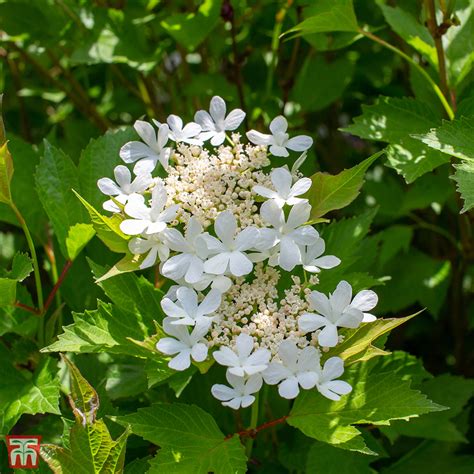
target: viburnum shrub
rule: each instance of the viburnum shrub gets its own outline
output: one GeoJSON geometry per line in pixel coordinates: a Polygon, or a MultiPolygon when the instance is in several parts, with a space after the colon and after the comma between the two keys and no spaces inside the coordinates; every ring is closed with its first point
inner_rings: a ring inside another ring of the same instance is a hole
{"type": "Polygon", "coordinates": [[[193,363],[216,362],[226,368],[227,385],[216,384],[211,387],[212,396],[233,409],[244,408],[254,403],[263,383],[278,386],[278,394],[287,399],[295,399],[301,390],[314,389],[333,401],[351,392],[352,386],[341,379],[344,371],[343,359],[336,356],[322,359],[323,354],[345,340],[338,328],[357,328],[376,319],[368,312],[377,305],[377,295],[371,290],[360,291],[353,297],[351,285],[347,281],[341,280],[329,297],[317,290],[319,271],[340,265],[339,257],[325,254],[325,242],[311,223],[311,205],[305,196],[311,187],[311,179],[302,176],[298,169],[313,141],[309,136],[301,135],[289,138],[287,120],[281,115],[270,121],[270,135],[253,130],[246,132],[247,144],[237,131],[246,116],[240,108],[227,113],[225,101],[217,95],[211,99],[209,112],[201,110],[195,113],[195,121],[184,125],[180,117],[170,115],[166,123],[137,121],[134,127],[141,140],[128,142],[120,150],[120,156],[125,163],[133,165],[134,180],[128,167],[119,164],[113,171],[116,182],[108,177],[99,179],[98,188],[109,197],[102,207],[120,217],[120,231],[131,237],[127,246],[139,268],[144,269],[159,264],[159,273],[172,283],[160,304],[165,315],[162,325],[166,337],[161,337],[156,344],[156,350],[171,357],[168,366],[177,371],[186,370],[193,363]],[[285,161],[278,167],[272,167],[272,156],[285,161]],[[304,152],[300,157],[291,157],[290,152],[304,152]]]}

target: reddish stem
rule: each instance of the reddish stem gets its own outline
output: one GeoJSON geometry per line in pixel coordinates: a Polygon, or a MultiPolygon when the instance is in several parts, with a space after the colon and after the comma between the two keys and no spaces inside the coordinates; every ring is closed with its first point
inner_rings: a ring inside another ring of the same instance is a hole
{"type": "Polygon", "coordinates": [[[40,314],[39,310],[37,309],[24,304],[18,301],[17,300],[14,304],[14,306],[20,308],[33,314],[39,316],[40,314]]]}
{"type": "Polygon", "coordinates": [[[282,423],[286,421],[289,415],[287,415],[282,417],[265,423],[253,429],[244,430],[239,432],[227,435],[224,439],[227,440],[231,439],[234,435],[238,435],[240,437],[250,437],[254,438],[260,431],[282,423]]]}
{"type": "Polygon", "coordinates": [[[72,260],[67,260],[56,283],[51,291],[48,296],[44,307],[43,311],[45,314],[51,304],[55,296],[67,274],[72,264],[72,260]]]}

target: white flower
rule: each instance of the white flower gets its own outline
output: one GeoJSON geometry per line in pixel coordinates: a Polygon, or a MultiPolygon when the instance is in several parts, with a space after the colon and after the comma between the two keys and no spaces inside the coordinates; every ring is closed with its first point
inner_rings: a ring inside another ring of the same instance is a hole
{"type": "Polygon", "coordinates": [[[218,275],[223,275],[228,271],[235,276],[244,276],[252,271],[253,265],[251,261],[244,252],[248,250],[254,246],[259,236],[259,231],[253,227],[248,227],[236,234],[237,230],[237,222],[231,211],[224,211],[219,214],[216,219],[214,225],[214,229],[219,239],[208,234],[204,234],[203,238],[212,257],[204,263],[204,269],[206,273],[218,275]]]}
{"type": "Polygon", "coordinates": [[[205,141],[210,139],[213,146],[219,146],[225,141],[225,132],[237,129],[244,119],[246,114],[240,109],[233,109],[226,117],[226,103],[220,96],[215,96],[211,98],[209,112],[201,110],[196,113],[194,119],[202,128],[202,131],[199,137],[200,138],[205,141]]]}
{"type": "MultiPolygon", "coordinates": [[[[167,123],[169,127],[169,138],[177,143],[182,142],[190,144],[202,145],[203,141],[197,138],[202,129],[200,125],[194,122],[190,122],[183,127],[183,123],[182,119],[178,116],[172,114],[167,117],[167,123]]],[[[153,121],[157,127],[161,127],[162,124],[157,120],[153,119],[153,121]]]]}
{"type": "Polygon", "coordinates": [[[299,329],[305,333],[314,331],[318,329],[323,328],[318,337],[319,344],[324,347],[334,347],[338,342],[337,327],[353,328],[357,328],[361,322],[369,322],[374,320],[375,316],[362,312],[370,310],[376,306],[378,300],[377,296],[373,291],[367,290],[362,291],[356,295],[351,304],[352,293],[352,289],[349,283],[345,281],[341,281],[337,286],[335,292],[328,297],[317,291],[313,291],[308,297],[310,305],[317,313],[304,313],[298,320],[299,329]]]}
{"type": "Polygon", "coordinates": [[[137,255],[148,253],[138,268],[143,269],[153,266],[156,262],[158,256],[161,261],[166,260],[169,256],[169,249],[163,239],[167,230],[149,236],[137,237],[132,238],[129,242],[128,247],[132,254],[137,255]]]}
{"type": "Polygon", "coordinates": [[[219,350],[213,353],[214,359],[221,365],[230,367],[228,370],[231,374],[242,377],[246,375],[249,376],[263,371],[267,368],[270,358],[270,353],[269,349],[261,348],[254,351],[254,338],[247,334],[241,333],[236,339],[235,351],[223,345],[219,350]]]}
{"type": "MultiPolygon", "coordinates": [[[[129,169],[126,166],[120,165],[114,168],[115,182],[109,178],[105,177],[98,180],[97,184],[100,191],[107,196],[114,196],[114,199],[124,205],[128,202],[129,196],[136,193],[138,194],[142,193],[153,183],[153,179],[150,173],[143,174],[138,176],[132,181],[129,169]]],[[[103,209],[116,213],[121,211],[120,207],[112,199],[103,203],[103,209]]]]}
{"type": "Polygon", "coordinates": [[[305,270],[311,273],[319,273],[321,268],[326,269],[330,269],[335,267],[341,263],[341,260],[335,256],[331,255],[322,256],[325,250],[325,243],[323,239],[319,237],[313,244],[300,249],[301,251],[301,260],[304,270],[305,270]]]}
{"type": "Polygon", "coordinates": [[[161,339],[157,342],[156,347],[162,353],[169,355],[178,354],[167,364],[170,368],[180,371],[187,369],[191,363],[191,358],[197,362],[201,362],[205,360],[208,352],[208,348],[203,338],[209,330],[210,322],[206,321],[202,321],[194,327],[190,334],[187,326],[174,325],[170,318],[163,319],[163,328],[166,333],[175,337],[166,337],[161,339]]]}
{"type": "Polygon", "coordinates": [[[279,344],[278,354],[280,361],[272,361],[263,374],[264,379],[266,383],[272,385],[279,384],[278,389],[280,396],[287,399],[293,399],[298,395],[300,386],[304,389],[309,389],[314,388],[318,380],[318,374],[320,354],[318,350],[312,346],[308,346],[300,350],[294,341],[288,340],[284,340],[279,344]]]}
{"type": "Polygon", "coordinates": [[[253,190],[255,193],[272,200],[281,208],[286,204],[289,205],[293,205],[302,202],[306,202],[308,200],[296,197],[305,193],[310,189],[312,182],[310,178],[301,178],[292,185],[292,174],[284,167],[274,169],[271,173],[271,180],[274,187],[275,191],[260,185],[254,186],[253,190]]]}
{"type": "Polygon", "coordinates": [[[213,289],[219,290],[223,294],[227,292],[232,285],[232,280],[226,276],[220,275],[210,275],[204,273],[200,281],[193,284],[190,284],[185,281],[184,278],[176,281],[179,284],[171,286],[165,296],[167,298],[173,301],[177,301],[177,291],[180,287],[185,286],[193,289],[197,291],[201,292],[210,286],[212,290],[213,289]]]}
{"type": "Polygon", "coordinates": [[[211,391],[212,395],[219,400],[222,401],[222,405],[227,406],[236,410],[240,408],[240,407],[245,408],[251,405],[255,400],[253,394],[259,391],[262,385],[262,377],[258,374],[251,376],[246,380],[244,377],[238,377],[227,371],[226,376],[227,380],[231,387],[220,384],[216,384],[212,386],[211,391]]]}
{"type": "Polygon", "coordinates": [[[221,292],[215,289],[211,289],[200,304],[198,302],[198,295],[193,289],[186,287],[180,287],[176,292],[176,300],[175,302],[168,298],[162,298],[161,305],[164,313],[173,320],[169,324],[178,325],[194,325],[203,321],[211,322],[214,318],[213,313],[220,307],[222,295],[221,292]]]}
{"type": "Polygon", "coordinates": [[[185,234],[185,238],[177,229],[168,229],[165,235],[165,240],[170,249],[181,253],[172,257],[164,263],[161,272],[164,276],[173,280],[177,281],[183,278],[186,283],[197,283],[203,279],[204,265],[203,260],[209,255],[204,240],[200,239],[203,228],[199,221],[196,217],[191,217],[188,222],[185,234]]]}
{"type": "Polygon", "coordinates": [[[141,234],[150,235],[161,232],[168,226],[165,225],[174,219],[178,209],[178,205],[173,205],[165,209],[167,198],[167,193],[163,183],[157,183],[152,192],[151,207],[146,206],[144,196],[136,194],[130,197],[124,209],[126,214],[134,219],[123,220],[120,225],[122,232],[128,235],[137,235],[141,234]]]}
{"type": "Polygon", "coordinates": [[[344,371],[343,360],[338,357],[331,357],[325,362],[323,370],[318,369],[318,379],[316,385],[318,391],[324,396],[329,399],[336,401],[340,400],[340,395],[345,395],[351,392],[352,388],[350,384],[344,381],[338,380],[334,380],[341,376],[344,371]]]}
{"type": "Polygon", "coordinates": [[[134,173],[138,175],[146,173],[151,173],[155,168],[158,161],[161,163],[164,169],[168,168],[168,163],[172,148],[166,147],[169,133],[169,128],[167,124],[161,125],[156,134],[152,125],[146,122],[137,120],[133,126],[140,137],[145,143],[138,141],[132,141],[125,144],[120,151],[120,156],[125,163],[136,163],[134,169],[134,173]]]}
{"type": "Polygon", "coordinates": [[[287,132],[288,124],[286,118],[282,116],[278,116],[273,119],[269,127],[272,134],[263,134],[254,130],[247,131],[247,138],[253,143],[257,145],[270,145],[269,151],[275,156],[287,157],[289,154],[287,149],[295,151],[304,151],[312,147],[313,141],[311,137],[304,135],[297,136],[290,139],[287,132]]]}
{"type": "Polygon", "coordinates": [[[318,237],[318,233],[312,226],[302,224],[308,221],[310,215],[311,207],[308,203],[304,202],[298,203],[292,207],[286,221],[284,211],[272,200],[266,202],[262,205],[260,213],[264,221],[272,225],[275,229],[260,229],[260,238],[269,241],[273,238],[275,244],[279,244],[279,252],[272,252],[273,258],[269,261],[272,265],[277,264],[286,271],[291,271],[296,265],[301,263],[301,251],[299,246],[306,245],[311,245],[318,237]]]}

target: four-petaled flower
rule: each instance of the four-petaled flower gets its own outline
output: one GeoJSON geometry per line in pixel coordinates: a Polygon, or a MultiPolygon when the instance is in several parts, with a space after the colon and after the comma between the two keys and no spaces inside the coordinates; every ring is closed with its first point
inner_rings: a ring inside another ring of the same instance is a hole
{"type": "Polygon", "coordinates": [[[301,135],[291,138],[287,132],[288,126],[287,119],[283,116],[278,116],[272,120],[269,127],[272,134],[263,134],[255,130],[250,130],[247,134],[247,138],[253,143],[257,145],[270,145],[269,152],[275,156],[286,157],[289,156],[288,149],[295,151],[303,151],[307,150],[312,146],[313,142],[312,138],[305,135],[301,135]]]}
{"type": "Polygon", "coordinates": [[[314,347],[308,346],[300,350],[294,341],[290,340],[285,340],[280,343],[278,351],[279,361],[272,361],[263,373],[264,380],[267,384],[274,385],[278,384],[278,390],[281,397],[288,399],[293,399],[299,394],[300,386],[304,389],[310,389],[316,386],[318,379],[318,369],[320,366],[320,352],[314,347]]]}
{"type": "Polygon", "coordinates": [[[323,369],[319,368],[318,371],[318,376],[316,384],[317,390],[324,396],[329,399],[336,401],[340,400],[341,395],[345,395],[351,392],[352,388],[350,384],[341,380],[334,380],[341,376],[344,371],[343,360],[338,357],[330,357],[325,363],[323,369]]]}
{"type": "MultiPolygon", "coordinates": [[[[122,165],[120,165],[114,168],[115,183],[112,179],[106,177],[99,179],[97,183],[99,190],[104,194],[108,196],[113,196],[115,200],[124,205],[126,204],[130,196],[136,193],[139,194],[144,192],[153,183],[153,179],[150,173],[146,173],[139,175],[132,181],[131,173],[127,167],[122,165]]],[[[111,212],[117,213],[121,211],[120,207],[111,199],[103,203],[103,208],[111,212]]]]}
{"type": "Polygon", "coordinates": [[[201,127],[202,131],[199,138],[205,141],[210,139],[212,146],[220,146],[224,141],[226,136],[225,132],[236,130],[245,118],[245,112],[240,109],[233,109],[226,117],[226,103],[220,96],[215,96],[211,98],[209,112],[201,110],[196,113],[194,119],[201,127]]]}
{"type": "Polygon", "coordinates": [[[223,346],[217,351],[213,353],[214,359],[221,365],[229,367],[228,371],[232,374],[238,376],[249,376],[263,371],[267,368],[271,353],[268,349],[262,348],[253,351],[254,347],[254,338],[247,334],[242,333],[236,338],[235,351],[227,347],[223,346]]]}
{"type": "Polygon", "coordinates": [[[132,141],[125,144],[120,151],[120,156],[125,163],[136,163],[134,167],[134,173],[138,175],[146,173],[151,173],[155,168],[158,161],[160,162],[164,169],[167,169],[170,155],[172,149],[166,146],[169,134],[169,128],[167,124],[162,124],[156,133],[152,125],[146,122],[137,120],[134,125],[136,131],[144,143],[137,141],[132,141]]]}
{"type": "Polygon", "coordinates": [[[164,237],[167,231],[166,229],[163,231],[155,234],[132,238],[129,242],[128,247],[131,253],[135,255],[141,255],[147,253],[147,255],[141,263],[139,267],[141,269],[145,269],[153,266],[158,258],[162,261],[166,260],[169,256],[169,248],[164,241],[164,237]]]}
{"type": "Polygon", "coordinates": [[[376,305],[378,300],[377,296],[373,291],[365,290],[357,294],[351,304],[352,292],[351,285],[345,281],[341,281],[337,286],[335,291],[328,297],[324,294],[317,291],[312,291],[308,298],[311,308],[318,313],[304,313],[298,320],[299,329],[305,333],[314,331],[323,328],[318,336],[318,343],[324,347],[334,347],[338,342],[338,327],[351,328],[357,328],[361,322],[369,322],[375,319],[373,315],[363,312],[373,309],[376,305]]]}
{"type": "Polygon", "coordinates": [[[262,378],[260,374],[253,375],[247,378],[237,376],[227,371],[226,376],[227,380],[231,387],[220,384],[216,384],[212,386],[211,391],[212,395],[219,400],[222,401],[222,405],[227,406],[236,410],[240,408],[240,407],[245,408],[251,405],[255,401],[255,397],[253,394],[259,391],[262,385],[262,378]]]}
{"type": "Polygon", "coordinates": [[[271,180],[275,190],[272,190],[260,185],[254,186],[253,191],[257,194],[273,201],[281,208],[286,204],[289,205],[293,205],[303,201],[307,203],[307,199],[299,198],[297,197],[307,192],[311,186],[312,182],[310,178],[301,178],[294,184],[292,184],[293,178],[291,173],[284,167],[275,169],[271,173],[271,180]]]}
{"type": "Polygon", "coordinates": [[[210,325],[210,321],[200,321],[193,329],[190,334],[188,326],[174,325],[171,318],[165,318],[163,321],[163,329],[169,335],[175,337],[168,337],[162,338],[157,342],[156,347],[159,351],[167,355],[173,355],[178,354],[167,364],[170,368],[180,371],[187,369],[191,363],[191,358],[197,362],[202,362],[207,358],[208,348],[203,338],[209,330],[210,325]]]}
{"type": "MultiPolygon", "coordinates": [[[[182,142],[190,144],[202,145],[203,142],[197,137],[200,133],[202,129],[200,125],[194,122],[191,122],[183,126],[183,120],[178,116],[172,114],[167,117],[167,124],[169,128],[169,138],[177,143],[182,142]]],[[[162,125],[158,120],[153,119],[154,124],[158,127],[161,127],[162,125]]]]}
{"type": "Polygon", "coordinates": [[[125,213],[133,219],[126,219],[119,224],[122,232],[128,235],[137,235],[141,234],[150,235],[163,231],[167,226],[166,224],[174,219],[178,209],[178,205],[173,205],[165,208],[167,200],[167,193],[165,188],[162,183],[157,183],[152,191],[151,208],[146,205],[144,196],[136,194],[130,197],[124,209],[125,213]]]}
{"type": "Polygon", "coordinates": [[[259,231],[254,227],[248,227],[237,233],[237,222],[231,211],[224,211],[219,214],[214,223],[214,229],[219,239],[208,234],[202,235],[211,256],[204,264],[204,269],[206,273],[218,275],[223,275],[228,271],[235,276],[242,276],[251,272],[254,265],[244,252],[254,247],[259,235],[259,231]]]}
{"type": "Polygon", "coordinates": [[[322,256],[325,250],[325,241],[319,236],[316,241],[312,244],[301,248],[301,262],[305,271],[312,273],[316,273],[320,272],[320,269],[330,269],[335,267],[341,263],[341,260],[335,256],[329,255],[322,256]]]}
{"type": "Polygon", "coordinates": [[[161,304],[163,310],[166,315],[171,318],[170,324],[175,325],[188,325],[192,326],[199,323],[204,322],[210,323],[214,318],[213,314],[219,307],[221,303],[222,294],[219,290],[211,289],[200,304],[198,301],[198,295],[192,288],[182,286],[176,292],[176,302],[166,297],[162,299],[161,304]]]}
{"type": "Polygon", "coordinates": [[[208,251],[204,241],[200,236],[202,236],[202,226],[196,217],[191,217],[188,222],[184,238],[179,230],[173,229],[168,229],[165,235],[165,240],[170,249],[181,253],[172,257],[164,263],[161,272],[164,276],[173,280],[177,281],[183,278],[186,283],[195,284],[203,279],[204,265],[203,260],[208,256],[208,251]]]}
{"type": "Polygon", "coordinates": [[[268,240],[274,239],[274,243],[279,245],[279,252],[271,252],[270,264],[274,265],[278,265],[286,271],[291,271],[297,264],[301,263],[301,253],[300,246],[307,245],[311,245],[318,237],[317,231],[312,227],[308,225],[304,225],[308,220],[310,215],[311,207],[308,203],[302,202],[295,204],[291,209],[286,222],[284,211],[272,200],[265,202],[261,208],[261,216],[263,220],[274,227],[274,229],[260,229],[260,238],[268,240]]]}

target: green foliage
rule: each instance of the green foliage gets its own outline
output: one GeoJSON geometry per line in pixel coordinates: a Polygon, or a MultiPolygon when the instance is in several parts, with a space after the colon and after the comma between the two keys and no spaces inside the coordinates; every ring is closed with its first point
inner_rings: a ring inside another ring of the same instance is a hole
{"type": "Polygon", "coordinates": [[[312,176],[312,185],[311,190],[306,194],[312,207],[310,219],[315,220],[325,215],[330,211],[343,208],[350,204],[358,195],[364,181],[364,177],[365,173],[372,163],[383,154],[383,151],[375,154],[354,167],[343,171],[337,175],[330,175],[319,172],[312,176]]]}
{"type": "Polygon", "coordinates": [[[327,443],[333,444],[340,448],[371,454],[372,452],[366,445],[355,424],[388,425],[391,420],[408,419],[427,413],[447,409],[431,401],[424,394],[410,388],[410,383],[405,381],[397,374],[369,361],[354,366],[352,370],[348,371],[348,379],[353,387],[354,393],[352,397],[344,398],[337,402],[333,402],[319,396],[313,391],[305,391],[299,396],[294,405],[287,420],[289,424],[301,430],[305,435],[327,443]],[[335,418],[339,421],[336,425],[332,422],[335,418]]]}
{"type": "Polygon", "coordinates": [[[192,471],[201,474],[212,472],[222,474],[230,472],[241,473],[246,472],[246,460],[243,448],[237,436],[226,438],[210,415],[195,405],[175,404],[170,405],[162,404],[155,404],[148,408],[143,408],[132,414],[116,418],[117,422],[125,426],[130,425],[132,432],[161,447],[157,455],[150,462],[150,473],[167,471],[185,473],[192,471]]]}

